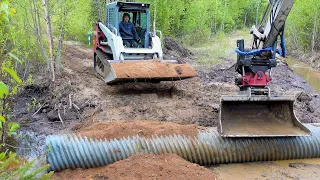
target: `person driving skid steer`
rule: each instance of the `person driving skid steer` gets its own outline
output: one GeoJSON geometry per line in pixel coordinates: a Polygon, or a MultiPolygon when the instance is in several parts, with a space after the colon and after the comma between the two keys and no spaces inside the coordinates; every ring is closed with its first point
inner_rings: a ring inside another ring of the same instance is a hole
{"type": "Polygon", "coordinates": [[[122,38],[123,42],[123,45],[128,48],[132,47],[131,46],[131,45],[135,48],[139,48],[139,46],[138,42],[140,43],[141,40],[140,39],[137,32],[135,27],[133,23],[128,20],[130,20],[130,16],[128,13],[124,13],[123,18],[121,23],[120,21],[119,28],[120,34],[122,38]]]}

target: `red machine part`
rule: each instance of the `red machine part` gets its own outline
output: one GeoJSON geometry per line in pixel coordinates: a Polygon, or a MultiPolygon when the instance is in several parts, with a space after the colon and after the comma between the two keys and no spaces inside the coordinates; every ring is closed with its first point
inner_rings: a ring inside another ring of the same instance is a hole
{"type": "Polygon", "coordinates": [[[267,86],[267,84],[271,81],[271,77],[266,75],[264,72],[260,71],[259,71],[255,74],[251,72],[247,72],[245,76],[242,77],[242,86],[247,87],[251,86],[262,87],[267,86]]]}
{"type": "Polygon", "coordinates": [[[96,24],[94,30],[93,45],[93,50],[95,53],[97,48],[98,48],[102,50],[105,50],[105,47],[101,46],[100,43],[102,41],[106,38],[105,37],[104,33],[100,30],[99,26],[99,22],[96,22],[96,24]]]}

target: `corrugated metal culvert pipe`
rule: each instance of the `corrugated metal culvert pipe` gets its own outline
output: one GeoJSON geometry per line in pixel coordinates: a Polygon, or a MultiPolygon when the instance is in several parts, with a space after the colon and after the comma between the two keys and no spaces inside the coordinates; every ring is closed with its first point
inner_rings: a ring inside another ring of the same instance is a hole
{"type": "Polygon", "coordinates": [[[171,153],[176,154],[188,161],[202,165],[210,165],[224,163],[237,163],[242,162],[267,161],[312,158],[320,158],[320,127],[311,124],[306,126],[312,131],[312,136],[306,137],[258,138],[221,138],[216,130],[204,132],[200,132],[198,137],[188,137],[176,135],[164,137],[158,137],[146,138],[137,136],[125,138],[118,140],[94,140],[73,135],[57,136],[48,136],[46,140],[46,145],[50,150],[47,154],[47,161],[51,166],[49,170],[58,171],[70,168],[91,168],[110,164],[120,160],[125,159],[132,155],[144,153],[155,154],[171,153]]]}

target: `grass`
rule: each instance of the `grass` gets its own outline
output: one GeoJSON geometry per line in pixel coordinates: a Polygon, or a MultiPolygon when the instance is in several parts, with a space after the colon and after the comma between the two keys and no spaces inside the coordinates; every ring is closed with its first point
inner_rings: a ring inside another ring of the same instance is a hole
{"type": "Polygon", "coordinates": [[[249,30],[239,30],[229,34],[224,34],[222,33],[216,36],[211,38],[206,42],[202,43],[199,43],[196,45],[186,47],[191,50],[195,55],[197,59],[197,62],[200,66],[209,67],[209,68],[221,63],[226,60],[236,60],[236,55],[235,50],[237,46],[236,43],[238,39],[244,39],[246,43],[246,45],[250,45],[251,41],[251,36],[248,31],[249,30]]]}

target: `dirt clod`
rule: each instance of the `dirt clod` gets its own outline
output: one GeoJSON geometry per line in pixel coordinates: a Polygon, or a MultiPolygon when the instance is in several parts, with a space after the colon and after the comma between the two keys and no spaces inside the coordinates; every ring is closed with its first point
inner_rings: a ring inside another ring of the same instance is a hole
{"type": "Polygon", "coordinates": [[[297,99],[298,101],[303,102],[309,102],[313,99],[312,98],[309,94],[302,92],[298,95],[297,99]]]}
{"type": "Polygon", "coordinates": [[[59,121],[59,117],[57,112],[54,110],[51,111],[47,114],[48,120],[52,122],[57,121],[59,121]]]}
{"type": "Polygon", "coordinates": [[[197,179],[206,180],[212,180],[216,179],[215,174],[209,170],[196,164],[193,164],[183,159],[177,155],[168,154],[158,155],[154,155],[143,154],[132,156],[125,160],[119,161],[113,164],[107,166],[91,169],[86,169],[66,170],[62,172],[54,174],[53,179],[60,180],[68,179],[72,180],[89,179],[97,180],[114,179],[130,180],[143,179],[152,179],[167,180],[174,179],[193,180],[197,179]]]}

